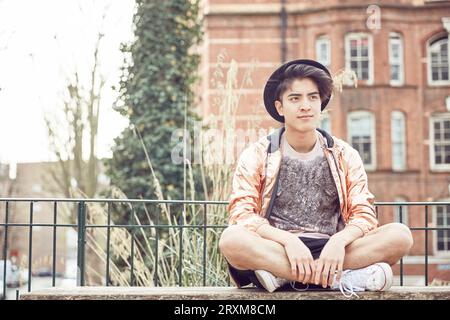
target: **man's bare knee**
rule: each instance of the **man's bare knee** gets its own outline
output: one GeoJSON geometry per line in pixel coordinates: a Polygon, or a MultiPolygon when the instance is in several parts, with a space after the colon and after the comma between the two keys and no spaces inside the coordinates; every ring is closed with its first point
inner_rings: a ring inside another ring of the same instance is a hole
{"type": "Polygon", "coordinates": [[[390,224],[391,232],[395,235],[396,243],[396,244],[400,250],[406,254],[407,254],[413,245],[414,241],[413,240],[412,234],[410,230],[406,225],[399,223],[392,223],[390,224]]]}
{"type": "Polygon", "coordinates": [[[236,225],[232,225],[228,227],[222,232],[219,242],[219,248],[222,253],[226,256],[237,249],[240,245],[240,240],[242,236],[242,233],[246,231],[242,229],[244,228],[236,225]]]}
{"type": "Polygon", "coordinates": [[[226,258],[229,263],[238,268],[243,268],[242,261],[248,259],[248,245],[249,245],[247,237],[249,237],[249,233],[244,227],[235,225],[231,225],[224,230],[220,238],[219,243],[219,248],[221,252],[226,258]]]}
{"type": "Polygon", "coordinates": [[[413,237],[411,231],[407,226],[403,225],[402,224],[401,233],[401,242],[402,246],[401,246],[404,252],[403,255],[405,255],[409,253],[414,243],[413,237]]]}
{"type": "Polygon", "coordinates": [[[404,256],[408,254],[410,250],[413,245],[413,239],[412,234],[410,230],[406,225],[399,223],[393,223],[386,225],[387,229],[386,232],[388,232],[390,241],[389,245],[392,249],[393,253],[388,262],[391,264],[394,264],[404,256]]]}

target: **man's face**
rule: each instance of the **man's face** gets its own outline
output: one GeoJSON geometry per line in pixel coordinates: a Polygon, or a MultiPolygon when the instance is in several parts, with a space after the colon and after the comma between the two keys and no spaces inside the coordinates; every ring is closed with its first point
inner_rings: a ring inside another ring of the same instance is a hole
{"type": "Polygon", "coordinates": [[[318,127],[319,119],[321,111],[321,101],[318,88],[315,82],[308,78],[294,80],[291,85],[283,94],[281,98],[282,101],[275,101],[275,105],[279,114],[284,116],[286,126],[300,132],[306,132],[314,130],[318,127]]]}

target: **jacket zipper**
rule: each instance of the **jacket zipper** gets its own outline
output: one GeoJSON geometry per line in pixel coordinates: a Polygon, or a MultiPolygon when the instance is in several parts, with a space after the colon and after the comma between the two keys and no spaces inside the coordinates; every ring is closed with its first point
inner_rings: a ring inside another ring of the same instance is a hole
{"type": "MultiPolygon", "coordinates": [[[[333,159],[337,174],[339,179],[340,185],[339,187],[342,189],[343,183],[341,179],[341,177],[339,173],[339,170],[336,158],[335,157],[334,153],[332,150],[330,151],[333,159]]],[[[344,207],[346,205],[344,195],[342,191],[341,190],[342,195],[342,199],[344,207]]],[[[341,215],[344,219],[342,210],[341,211],[341,215]]]]}
{"type": "Polygon", "coordinates": [[[264,194],[266,189],[267,181],[267,175],[268,161],[269,153],[267,153],[266,161],[265,161],[264,178],[264,183],[262,191],[261,196],[260,210],[262,210],[262,208],[264,201],[264,194]]]}
{"type": "Polygon", "coordinates": [[[279,178],[280,174],[279,173],[280,170],[278,170],[274,186],[269,203],[269,205],[266,213],[265,216],[266,219],[270,219],[269,218],[271,214],[274,203],[274,201],[277,195],[278,190],[279,178]]]}

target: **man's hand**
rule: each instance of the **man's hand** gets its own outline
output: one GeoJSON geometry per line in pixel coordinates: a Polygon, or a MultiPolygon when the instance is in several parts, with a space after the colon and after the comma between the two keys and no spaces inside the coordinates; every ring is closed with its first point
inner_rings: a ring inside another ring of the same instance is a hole
{"type": "Polygon", "coordinates": [[[313,280],[312,276],[314,271],[314,261],[310,251],[306,245],[296,236],[292,236],[287,239],[283,244],[285,249],[286,254],[291,266],[291,271],[292,275],[296,278],[296,281],[301,282],[305,284],[313,280]]]}
{"type": "Polygon", "coordinates": [[[321,283],[324,288],[333,284],[335,272],[338,271],[336,279],[339,280],[342,274],[345,252],[345,242],[340,239],[334,238],[332,236],[324,247],[318,260],[316,260],[315,277],[314,282],[317,286],[321,283]]]}

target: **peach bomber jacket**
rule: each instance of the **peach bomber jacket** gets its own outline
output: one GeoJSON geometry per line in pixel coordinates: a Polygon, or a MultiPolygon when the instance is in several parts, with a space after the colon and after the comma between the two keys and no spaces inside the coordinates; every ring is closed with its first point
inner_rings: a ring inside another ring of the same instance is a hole
{"type": "MultiPolygon", "coordinates": [[[[262,225],[269,223],[268,218],[271,212],[277,189],[279,173],[282,156],[280,148],[281,136],[286,128],[282,127],[268,136],[263,137],[245,149],[239,159],[233,177],[232,190],[227,208],[229,215],[229,224],[241,225],[253,231],[262,225]]],[[[346,225],[353,225],[359,227],[365,234],[379,226],[374,208],[374,195],[369,191],[367,177],[362,160],[358,152],[346,142],[331,135],[321,129],[317,129],[320,133],[319,142],[325,146],[324,151],[338,192],[341,214],[346,225]]]]}

